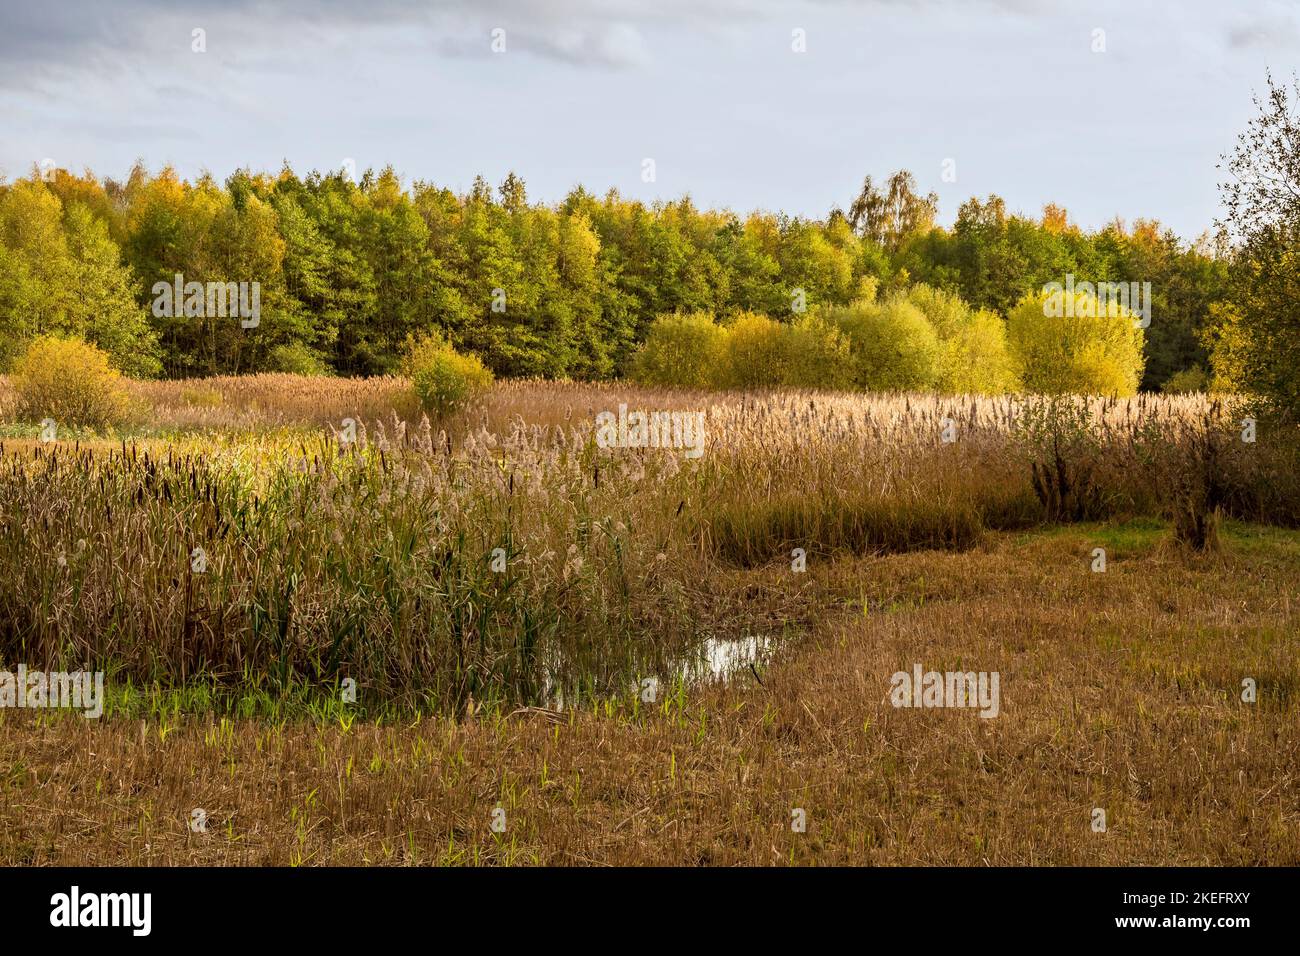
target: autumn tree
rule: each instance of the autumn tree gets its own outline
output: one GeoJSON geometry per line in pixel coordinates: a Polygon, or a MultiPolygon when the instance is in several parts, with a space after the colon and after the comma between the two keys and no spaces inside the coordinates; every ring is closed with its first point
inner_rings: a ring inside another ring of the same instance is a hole
{"type": "Polygon", "coordinates": [[[1269,74],[1267,94],[1254,100],[1258,111],[1239,138],[1233,154],[1226,158],[1227,179],[1219,185],[1226,213],[1220,225],[1236,248],[1231,271],[1233,309],[1223,314],[1232,318],[1225,331],[1234,341],[1233,356],[1238,366],[1237,387],[1248,389],[1270,400],[1281,411],[1292,416],[1300,414],[1300,255],[1300,83],[1293,77],[1290,85],[1277,82],[1269,74]]]}
{"type": "Polygon", "coordinates": [[[933,225],[937,212],[938,196],[933,192],[925,196],[919,194],[914,176],[906,170],[899,170],[887,180],[883,190],[876,187],[870,176],[865,177],[862,187],[849,209],[848,220],[860,234],[890,249],[894,249],[909,235],[927,230],[933,225]]]}

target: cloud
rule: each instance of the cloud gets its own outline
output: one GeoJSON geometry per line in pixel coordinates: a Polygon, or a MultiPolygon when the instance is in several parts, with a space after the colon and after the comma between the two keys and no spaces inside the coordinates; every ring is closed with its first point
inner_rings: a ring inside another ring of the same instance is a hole
{"type": "Polygon", "coordinates": [[[243,52],[255,56],[269,49],[285,55],[342,38],[359,45],[371,30],[408,31],[437,51],[459,56],[490,55],[490,31],[498,26],[508,31],[510,51],[580,66],[633,67],[648,63],[645,29],[685,29],[705,21],[719,27],[751,18],[764,6],[733,0],[703,4],[687,0],[430,0],[292,0],[276,3],[263,0],[119,0],[109,6],[99,0],[64,0],[47,4],[0,3],[0,88],[31,88],[49,80],[89,73],[113,74],[129,68],[145,69],[155,61],[189,50],[191,28],[204,28],[214,49],[223,38],[236,37],[243,52]]]}
{"type": "Polygon", "coordinates": [[[1293,17],[1275,16],[1260,19],[1247,23],[1239,23],[1230,27],[1228,33],[1228,46],[1237,51],[1247,51],[1261,49],[1283,50],[1295,48],[1300,39],[1300,29],[1293,17]]]}
{"type": "MultiPolygon", "coordinates": [[[[424,39],[432,50],[455,56],[489,56],[491,29],[506,29],[509,50],[575,66],[639,67],[651,60],[645,37],[650,32],[723,31],[757,19],[796,19],[805,12],[874,7],[896,11],[910,5],[922,17],[941,7],[963,6],[961,0],[457,0],[193,0],[59,0],[55,3],[0,3],[0,87],[30,87],[45,79],[100,72],[111,74],[134,65],[143,70],[150,62],[189,49],[191,28],[203,27],[212,39],[236,37],[245,51],[255,56],[265,48],[285,54],[340,38],[360,44],[369,30],[404,30],[424,39]]],[[[1020,12],[1053,7],[1059,0],[983,0],[987,6],[1020,12]]]]}

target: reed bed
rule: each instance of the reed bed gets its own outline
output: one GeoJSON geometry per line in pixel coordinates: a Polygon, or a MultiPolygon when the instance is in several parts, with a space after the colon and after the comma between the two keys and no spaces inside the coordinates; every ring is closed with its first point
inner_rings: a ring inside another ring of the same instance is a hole
{"type": "MultiPolygon", "coordinates": [[[[715,393],[532,381],[499,383],[482,407],[436,427],[412,408],[403,379],[349,380],[264,376],[131,385],[146,412],[135,428],[114,436],[79,435],[44,445],[22,432],[0,444],[0,659],[50,667],[92,663],[134,683],[174,686],[201,679],[241,690],[358,683],[361,699],[452,713],[483,700],[532,705],[610,693],[647,673],[666,674],[701,641],[800,628],[821,614],[825,602],[795,565],[796,548],[808,559],[975,547],[989,530],[1163,513],[1173,474],[1197,474],[1202,461],[1185,458],[1196,428],[1226,430],[1234,414],[1204,397],[1078,398],[1046,406],[1037,398],[796,392],[715,393]],[[698,460],[675,449],[599,447],[594,418],[623,404],[632,410],[701,412],[707,441],[698,460]]],[[[1285,433],[1264,431],[1256,444],[1216,445],[1215,479],[1225,484],[1215,504],[1230,516],[1295,523],[1295,444],[1285,433]]]]}

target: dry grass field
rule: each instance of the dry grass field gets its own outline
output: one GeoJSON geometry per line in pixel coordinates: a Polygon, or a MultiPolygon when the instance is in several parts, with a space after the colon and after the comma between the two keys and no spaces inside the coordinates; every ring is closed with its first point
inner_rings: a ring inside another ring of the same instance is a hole
{"type": "Polygon", "coordinates": [[[94,666],[107,672],[108,711],[97,721],[64,711],[0,710],[0,864],[1300,864],[1300,656],[1296,644],[1300,565],[1294,437],[1262,429],[1256,444],[1218,442],[1233,416],[1202,398],[1078,402],[1050,413],[1018,399],[660,392],[616,386],[499,384],[483,408],[441,429],[416,418],[401,380],[351,381],[267,377],[134,386],[140,420],[127,435],[66,434],[42,444],[33,425],[4,424],[0,461],[0,668],[94,666]],[[704,411],[708,446],[697,461],[668,449],[598,448],[593,420],[618,407],[704,411]],[[891,675],[914,668],[1000,674],[1000,713],[891,706],[891,675]],[[1214,490],[1217,546],[1195,552],[1171,533],[1206,481],[1214,490]],[[750,645],[764,648],[716,679],[699,654],[750,645]],[[339,699],[342,681],[356,681],[356,702],[339,699]],[[355,440],[339,440],[347,417],[358,422],[355,440]]]}

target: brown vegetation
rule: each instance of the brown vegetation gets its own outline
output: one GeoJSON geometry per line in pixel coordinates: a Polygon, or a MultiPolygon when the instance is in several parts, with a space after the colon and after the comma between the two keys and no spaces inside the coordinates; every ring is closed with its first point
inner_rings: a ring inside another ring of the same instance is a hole
{"type": "Polygon", "coordinates": [[[1071,401],[1069,413],[1023,400],[785,392],[720,394],[530,382],[498,383],[484,403],[439,431],[404,405],[408,383],[265,376],[132,386],[153,411],[142,430],[109,438],[86,433],[43,445],[17,424],[0,445],[0,667],[108,670],[107,716],[0,711],[0,863],[1297,863],[1295,601],[1300,595],[1300,546],[1294,532],[1241,520],[1295,525],[1294,446],[1263,426],[1255,443],[1221,440],[1232,419],[1199,396],[1071,401]],[[1002,674],[1002,714],[986,721],[970,711],[894,709],[888,700],[890,674],[914,666],[1002,674]],[[597,447],[593,419],[618,407],[704,411],[706,453],[597,447]],[[1224,524],[1221,550],[1208,554],[1178,547],[1164,516],[1213,479],[1214,522],[1224,524]],[[720,687],[688,667],[701,646],[757,636],[773,651],[720,687]],[[1088,480],[1087,510],[1052,506],[1035,484],[1043,463],[1088,480]],[[661,680],[654,702],[640,701],[635,683],[650,674],[661,680]],[[1213,457],[1183,439],[1214,428],[1213,457]],[[344,678],[357,680],[357,703],[339,703],[344,678]],[[187,829],[193,808],[207,810],[207,832],[187,829]],[[1088,569],[1095,547],[1108,551],[1106,574],[1088,569]],[[1108,832],[1090,831],[1092,809],[1106,809],[1108,832]],[[807,810],[808,832],[791,831],[791,811],[807,810]],[[488,827],[497,805],[507,813],[504,834],[488,827]],[[1245,678],[1259,687],[1255,703],[1240,697],[1245,678]],[[190,562],[196,547],[210,559],[201,573],[190,562]]]}
{"type": "Polygon", "coordinates": [[[922,553],[809,567],[821,586],[843,597],[845,606],[809,638],[733,682],[641,704],[631,696],[558,714],[527,710],[376,726],[175,717],[157,721],[0,713],[0,862],[50,864],[915,864],[1300,864],[1300,753],[1295,609],[1300,596],[1300,550],[1293,536],[1241,527],[1224,556],[1193,559],[1161,549],[1156,530],[1087,526],[1048,536],[1000,536],[966,554],[922,553]],[[889,675],[917,664],[1002,672],[1002,713],[986,721],[970,711],[893,709],[887,702],[889,675]],[[1108,573],[1090,573],[1086,555],[1099,540],[1112,548],[1108,573]],[[187,828],[194,807],[208,812],[207,833],[187,828]],[[1244,677],[1258,680],[1258,702],[1239,699],[1244,677]],[[1091,832],[1092,809],[1106,809],[1107,832],[1091,832]],[[791,812],[807,810],[807,832],[791,832],[791,812]],[[506,813],[504,834],[491,832],[492,810],[506,813]]]}

